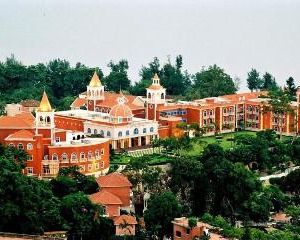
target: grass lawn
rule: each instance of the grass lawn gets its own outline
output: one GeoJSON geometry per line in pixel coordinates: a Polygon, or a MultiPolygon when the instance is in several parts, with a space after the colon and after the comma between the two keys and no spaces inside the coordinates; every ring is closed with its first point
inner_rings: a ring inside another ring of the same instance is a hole
{"type": "Polygon", "coordinates": [[[257,132],[247,131],[237,131],[239,132],[234,132],[221,134],[218,136],[222,136],[222,138],[218,139],[214,136],[201,137],[192,143],[193,147],[189,150],[184,150],[180,151],[180,154],[184,156],[191,156],[189,157],[195,156],[199,156],[202,152],[205,147],[209,144],[215,143],[219,143],[224,149],[228,149],[233,147],[234,145],[234,141],[227,140],[229,139],[233,139],[235,136],[242,135],[246,134],[250,136],[255,136],[257,132]]]}

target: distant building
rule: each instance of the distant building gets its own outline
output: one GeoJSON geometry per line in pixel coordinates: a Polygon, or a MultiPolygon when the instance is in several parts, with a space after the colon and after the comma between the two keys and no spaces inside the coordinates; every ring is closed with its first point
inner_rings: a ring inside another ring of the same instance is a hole
{"type": "Polygon", "coordinates": [[[173,239],[176,240],[192,240],[197,239],[205,235],[208,236],[210,240],[228,240],[228,238],[226,238],[217,233],[214,233],[210,231],[213,227],[211,225],[198,221],[196,226],[192,228],[189,227],[188,220],[185,216],[180,218],[175,218],[173,222],[172,220],[173,226],[173,239]]]}
{"type": "Polygon", "coordinates": [[[131,189],[132,185],[127,178],[123,175],[119,173],[112,173],[105,176],[101,176],[97,178],[97,182],[100,188],[100,191],[91,195],[90,194],[90,199],[93,203],[98,204],[104,207],[105,211],[105,215],[112,219],[116,228],[116,235],[135,235],[135,226],[137,223],[136,219],[134,216],[127,214],[121,214],[122,210],[129,213],[134,211],[132,204],[131,197],[132,199],[132,193],[131,189]]]}

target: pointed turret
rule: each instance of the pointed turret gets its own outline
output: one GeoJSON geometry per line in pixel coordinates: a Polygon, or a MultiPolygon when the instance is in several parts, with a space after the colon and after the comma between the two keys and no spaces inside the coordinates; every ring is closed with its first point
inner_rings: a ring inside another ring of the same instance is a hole
{"type": "Polygon", "coordinates": [[[40,112],[51,112],[52,110],[52,108],[46,93],[44,90],[42,98],[40,102],[40,104],[38,110],[40,112]]]}
{"type": "Polygon", "coordinates": [[[102,85],[102,84],[96,72],[97,71],[95,71],[89,84],[90,87],[101,87],[102,85]]]}

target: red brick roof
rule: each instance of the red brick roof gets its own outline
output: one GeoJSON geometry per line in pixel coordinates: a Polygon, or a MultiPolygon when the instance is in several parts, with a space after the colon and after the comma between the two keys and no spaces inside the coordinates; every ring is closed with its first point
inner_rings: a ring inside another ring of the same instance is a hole
{"type": "Polygon", "coordinates": [[[90,200],[94,203],[96,204],[107,205],[122,205],[122,202],[118,197],[111,193],[107,191],[103,190],[100,191],[89,196],[90,200]]]}
{"type": "MultiPolygon", "coordinates": [[[[126,104],[128,105],[131,110],[142,109],[144,109],[144,106],[139,106],[133,103],[137,97],[138,96],[120,94],[116,93],[104,92],[104,100],[100,102],[99,100],[96,104],[96,106],[102,107],[111,108],[117,104],[117,101],[118,97],[124,96],[126,98],[127,102],[126,104]]],[[[86,99],[84,98],[76,98],[72,104],[70,105],[73,107],[78,108],[86,103],[86,99]]],[[[86,93],[82,93],[82,95],[86,95],[86,93]]]]}
{"type": "Polygon", "coordinates": [[[96,180],[99,186],[102,187],[131,187],[132,185],[126,176],[123,175],[119,173],[113,173],[103,176],[101,176],[96,180]]]}
{"type": "Polygon", "coordinates": [[[122,117],[123,118],[131,118],[133,114],[132,113],[131,109],[125,104],[119,104],[114,106],[113,106],[110,112],[109,113],[110,116],[114,118],[122,117]]]}
{"type": "Polygon", "coordinates": [[[31,132],[27,130],[21,130],[19,131],[18,131],[8,136],[5,140],[20,140],[24,139],[29,140],[33,140],[34,134],[31,132]]]}
{"type": "Polygon", "coordinates": [[[79,108],[82,106],[84,106],[86,103],[86,99],[80,98],[76,98],[71,105],[72,107],[79,108]]]}
{"type": "Polygon", "coordinates": [[[119,216],[115,218],[114,219],[114,225],[119,225],[123,224],[136,225],[137,223],[136,218],[134,216],[128,215],[123,215],[119,216]]]}
{"type": "Polygon", "coordinates": [[[33,116],[30,112],[23,112],[14,116],[4,116],[0,117],[0,128],[9,129],[29,129],[34,127],[34,122],[35,118],[33,116]]]}

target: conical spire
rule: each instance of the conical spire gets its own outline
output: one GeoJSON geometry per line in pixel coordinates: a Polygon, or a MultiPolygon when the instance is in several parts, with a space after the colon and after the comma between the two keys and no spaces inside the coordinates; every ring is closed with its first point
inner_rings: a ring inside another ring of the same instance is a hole
{"type": "Polygon", "coordinates": [[[96,72],[97,71],[95,71],[89,84],[90,87],[98,87],[102,86],[101,82],[96,72]]]}
{"type": "Polygon", "coordinates": [[[42,98],[40,102],[40,104],[38,110],[38,111],[43,112],[51,112],[52,110],[52,108],[49,101],[46,93],[45,90],[44,90],[42,98]]]}

